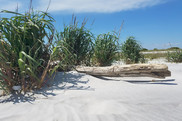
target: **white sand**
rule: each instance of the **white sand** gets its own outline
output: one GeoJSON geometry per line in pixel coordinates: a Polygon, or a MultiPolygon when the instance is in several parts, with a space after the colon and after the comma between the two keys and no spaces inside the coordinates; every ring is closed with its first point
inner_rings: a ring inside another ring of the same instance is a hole
{"type": "MultiPolygon", "coordinates": [[[[34,95],[27,96],[18,95],[20,96],[13,95],[5,97],[0,97],[0,121],[182,121],[182,64],[172,64],[168,63],[169,69],[172,73],[172,76],[160,81],[151,82],[152,78],[104,78],[100,79],[95,77],[75,72],[70,72],[66,74],[60,73],[55,77],[56,81],[52,83],[54,86],[50,87],[47,91],[43,90],[38,92],[34,95]],[[68,82],[61,83],[63,80],[68,82]]],[[[154,61],[151,63],[156,63],[158,61],[154,61]]],[[[159,62],[163,64],[163,61],[159,62]]]]}

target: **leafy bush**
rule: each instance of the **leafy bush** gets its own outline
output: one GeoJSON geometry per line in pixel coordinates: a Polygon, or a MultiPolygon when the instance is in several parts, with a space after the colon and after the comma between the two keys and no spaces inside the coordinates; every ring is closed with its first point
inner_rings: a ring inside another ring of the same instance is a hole
{"type": "Polygon", "coordinates": [[[91,32],[85,28],[85,26],[86,22],[84,20],[80,28],[78,25],[78,23],[76,20],[76,16],[73,20],[73,23],[67,26],[65,26],[63,32],[57,33],[57,41],[62,47],[61,52],[60,50],[60,55],[64,55],[65,60],[69,60],[70,61],[65,61],[64,65],[69,65],[65,63],[71,61],[71,62],[73,65],[88,64],[90,63],[90,58],[92,54],[93,48],[93,41],[92,43],[93,36],[91,32]]]}
{"type": "Polygon", "coordinates": [[[118,48],[118,38],[114,33],[112,34],[108,33],[106,34],[102,34],[98,35],[96,41],[95,40],[94,53],[94,58],[97,64],[97,65],[102,66],[108,66],[112,64],[110,63],[112,63],[115,58],[116,60],[116,55],[118,48]]]}
{"type": "Polygon", "coordinates": [[[182,62],[182,50],[175,50],[175,52],[168,52],[167,55],[167,60],[170,62],[174,62],[179,63],[177,62],[182,62]]]}
{"type": "Polygon", "coordinates": [[[128,64],[134,63],[143,62],[145,61],[144,57],[140,52],[142,49],[141,45],[136,41],[134,37],[129,37],[124,43],[121,48],[123,57],[125,62],[128,64]]]}
{"type": "Polygon", "coordinates": [[[56,50],[56,48],[51,52],[51,45],[53,37],[54,31],[54,27],[52,23],[55,20],[46,13],[42,12],[30,13],[21,14],[8,11],[2,11],[8,13],[13,13],[14,16],[10,18],[0,18],[0,34],[1,32],[0,41],[0,88],[7,92],[13,92],[12,87],[16,85],[20,85],[24,91],[30,90],[34,88],[39,88],[43,85],[46,74],[48,71],[51,60],[56,50]],[[49,42],[45,43],[45,41],[46,40],[49,42]]]}

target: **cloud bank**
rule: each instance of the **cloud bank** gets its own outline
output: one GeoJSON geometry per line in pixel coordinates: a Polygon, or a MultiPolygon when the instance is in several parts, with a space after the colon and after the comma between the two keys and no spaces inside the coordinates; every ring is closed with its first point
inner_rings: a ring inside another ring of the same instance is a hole
{"type": "MultiPolygon", "coordinates": [[[[52,11],[70,11],[79,13],[88,12],[104,13],[108,13],[124,11],[129,10],[141,8],[153,6],[165,2],[165,0],[52,0],[51,3],[49,10],[52,11]]],[[[48,0],[40,0],[40,4],[42,4],[42,7],[47,5],[46,4],[50,1],[48,0]]]]}
{"type": "MultiPolygon", "coordinates": [[[[110,13],[123,11],[137,9],[142,8],[149,7],[163,3],[167,1],[168,0],[51,0],[51,3],[49,7],[49,11],[52,12],[66,12],[85,13],[110,13]]],[[[17,3],[19,4],[19,8],[23,10],[28,8],[27,1],[25,4],[25,0],[0,0],[0,9],[8,9],[16,8],[17,3]]],[[[35,8],[39,10],[46,10],[49,3],[49,0],[33,0],[34,9],[35,8]]]]}

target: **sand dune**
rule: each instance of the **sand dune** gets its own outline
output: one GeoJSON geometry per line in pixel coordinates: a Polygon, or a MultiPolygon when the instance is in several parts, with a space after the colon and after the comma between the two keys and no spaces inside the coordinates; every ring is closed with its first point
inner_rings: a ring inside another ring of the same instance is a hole
{"type": "Polygon", "coordinates": [[[182,76],[181,78],[182,70],[182,63],[180,64],[167,63],[169,69],[172,73],[172,76],[165,79],[165,80],[149,78],[145,77],[145,78],[140,77],[134,78],[115,78],[101,77],[99,78],[84,74],[79,73],[72,71],[64,74],[64,73],[59,72],[55,78],[55,81],[50,83],[48,88],[40,90],[42,91],[37,91],[33,94],[31,93],[24,96],[20,94],[18,95],[11,95],[4,97],[0,97],[0,121],[182,121],[182,76]]]}

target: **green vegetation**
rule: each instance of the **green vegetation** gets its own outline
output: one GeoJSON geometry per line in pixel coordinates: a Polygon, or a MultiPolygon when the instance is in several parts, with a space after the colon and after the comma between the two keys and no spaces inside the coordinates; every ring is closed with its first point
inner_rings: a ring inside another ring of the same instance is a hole
{"type": "Polygon", "coordinates": [[[182,62],[182,50],[177,49],[175,52],[168,52],[167,55],[166,59],[170,62],[173,62],[177,63],[182,62]]]}
{"type": "Polygon", "coordinates": [[[182,49],[181,49],[178,47],[169,47],[171,48],[164,49],[160,49],[146,50],[142,50],[142,52],[145,58],[152,59],[162,58],[166,58],[167,60],[171,60],[172,63],[172,59],[168,59],[171,58],[176,58],[171,56],[176,56],[178,55],[174,53],[178,53],[179,54],[178,50],[179,51],[182,51],[182,49]],[[151,53],[154,52],[156,53],[151,53]]]}
{"type": "Polygon", "coordinates": [[[103,66],[108,66],[112,64],[110,63],[112,63],[115,58],[116,60],[116,55],[118,48],[118,40],[117,36],[113,33],[112,34],[108,33],[106,34],[102,34],[98,35],[96,41],[95,40],[94,53],[94,58],[93,58],[95,61],[96,65],[103,66]]]}
{"type": "MultiPolygon", "coordinates": [[[[79,26],[75,16],[73,19],[72,24],[64,27],[63,31],[57,33],[54,26],[54,20],[48,13],[44,12],[30,12],[22,14],[14,12],[6,11],[1,11],[5,13],[13,14],[13,16],[9,18],[0,18],[0,89],[5,91],[7,93],[13,92],[13,86],[21,85],[21,89],[25,92],[28,91],[41,88],[45,85],[47,81],[45,78],[46,76],[50,77],[59,69],[66,71],[72,69],[72,67],[79,65],[94,66],[107,66],[111,65],[114,60],[123,59],[126,64],[145,62],[145,58],[155,59],[161,57],[166,57],[168,61],[173,62],[182,62],[182,50],[177,47],[172,47],[166,50],[170,51],[167,53],[154,53],[142,54],[141,51],[149,52],[151,51],[144,48],[136,41],[134,37],[130,37],[123,43],[121,47],[119,45],[119,39],[116,33],[112,33],[102,34],[98,35],[95,39],[92,33],[85,27],[86,21],[81,22],[83,23],[79,26]],[[120,47],[122,51],[120,54],[120,47]],[[55,65],[54,62],[58,62],[55,65]],[[93,41],[95,40],[95,44],[93,41]]],[[[156,51],[161,51],[157,49],[153,49],[156,51]]]]}
{"type": "Polygon", "coordinates": [[[148,51],[148,49],[144,48],[142,48],[141,51],[148,51]]]}
{"type": "Polygon", "coordinates": [[[156,48],[154,48],[153,51],[160,51],[156,48]]]}
{"type": "Polygon", "coordinates": [[[143,63],[145,61],[144,56],[140,53],[142,49],[141,45],[136,41],[134,37],[129,37],[124,43],[121,48],[123,57],[125,62],[126,63],[128,64],[141,62],[143,63]]]}
{"type": "Polygon", "coordinates": [[[53,24],[54,20],[49,14],[43,12],[29,13],[21,14],[8,11],[2,11],[5,13],[11,13],[15,15],[10,18],[0,18],[0,29],[1,30],[0,43],[0,88],[7,92],[12,92],[12,87],[15,85],[21,85],[23,91],[31,90],[36,88],[40,88],[43,86],[45,77],[49,69],[50,62],[54,55],[57,49],[56,48],[52,51],[51,45],[54,32],[54,28],[53,24]],[[49,41],[45,44],[45,39],[49,41]]]}
{"type": "Polygon", "coordinates": [[[172,48],[163,49],[159,49],[155,48],[152,50],[147,50],[143,49],[140,51],[145,52],[151,52],[158,51],[156,52],[165,51],[175,51],[177,49],[182,50],[182,49],[181,49],[178,47],[170,47],[172,48]]]}
{"type": "Polygon", "coordinates": [[[144,58],[151,59],[149,60],[160,58],[166,58],[167,54],[168,53],[150,53],[146,54],[142,54],[144,55],[144,58]]]}
{"type": "MultiPolygon", "coordinates": [[[[92,39],[93,41],[93,36],[91,32],[85,28],[86,23],[87,22],[83,21],[81,27],[78,26],[78,22],[76,21],[76,17],[73,17],[73,21],[71,25],[65,26],[63,32],[57,33],[57,41],[61,46],[62,47],[61,52],[64,56],[65,55],[71,59],[65,59],[67,60],[73,60],[70,62],[74,65],[78,65],[83,64],[89,65],[90,63],[90,59],[92,55],[93,51],[93,46],[92,39]]],[[[66,65],[69,63],[63,63],[66,65]]]]}
{"type": "Polygon", "coordinates": [[[170,48],[166,49],[168,50],[179,50],[181,48],[177,47],[172,47],[170,48]]]}

